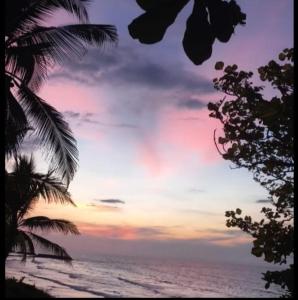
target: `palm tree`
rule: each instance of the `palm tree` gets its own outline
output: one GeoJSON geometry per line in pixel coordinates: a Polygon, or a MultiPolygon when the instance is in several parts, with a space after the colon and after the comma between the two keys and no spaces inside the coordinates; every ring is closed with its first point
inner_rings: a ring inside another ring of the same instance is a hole
{"type": "Polygon", "coordinates": [[[27,217],[39,199],[42,198],[48,202],[57,202],[75,205],[70,196],[64,184],[53,176],[53,171],[49,171],[46,175],[35,172],[35,167],[32,155],[30,159],[25,156],[16,156],[14,164],[10,173],[6,172],[6,193],[5,212],[6,230],[5,234],[6,242],[6,259],[10,252],[17,249],[23,253],[23,260],[25,260],[27,254],[35,254],[35,249],[36,245],[46,249],[55,255],[55,257],[69,262],[71,258],[64,248],[54,243],[35,233],[34,230],[48,231],[53,230],[61,232],[65,234],[80,234],[77,228],[72,222],[62,219],[53,219],[43,216],[27,217]]]}
{"type": "Polygon", "coordinates": [[[66,60],[82,57],[86,50],[87,44],[101,47],[110,42],[114,44],[117,40],[116,28],[111,25],[89,24],[86,6],[87,0],[6,0],[5,56],[6,102],[6,147],[5,151],[8,158],[15,153],[29,128],[34,129],[36,135],[40,137],[41,144],[47,147],[47,158],[51,158],[51,167],[61,175],[62,180],[68,184],[74,175],[77,166],[78,152],[76,146],[76,142],[68,125],[63,119],[63,115],[36,94],[41,84],[46,77],[50,68],[57,64],[61,64],[66,60]],[[57,10],[62,8],[77,17],[79,24],[56,27],[48,27],[41,25],[41,21],[50,16],[57,10]]]}

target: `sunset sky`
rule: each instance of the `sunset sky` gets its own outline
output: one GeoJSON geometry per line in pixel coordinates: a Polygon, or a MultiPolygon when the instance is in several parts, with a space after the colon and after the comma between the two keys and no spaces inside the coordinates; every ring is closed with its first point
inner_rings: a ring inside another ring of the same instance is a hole
{"type": "MultiPolygon", "coordinates": [[[[213,142],[213,131],[220,133],[221,125],[215,120],[210,118],[207,108],[208,101],[217,101],[224,96],[215,91],[211,80],[222,75],[221,71],[215,71],[214,66],[217,61],[223,61],[227,64],[237,64],[240,69],[256,71],[257,67],[266,64],[282,50],[293,46],[293,0],[241,0],[237,1],[247,16],[246,26],[237,26],[235,33],[227,44],[215,41],[212,57],[200,66],[194,66],[184,53],[181,41],[184,33],[186,20],[192,8],[192,1],[182,11],[161,42],[151,45],[143,45],[130,37],[127,27],[142,11],[134,0],[95,0],[89,5],[90,23],[114,24],[118,29],[119,41],[117,47],[109,46],[102,49],[90,49],[82,60],[69,63],[53,72],[38,94],[64,114],[78,142],[79,156],[79,167],[69,190],[77,207],[40,203],[33,214],[72,220],[77,224],[82,235],[73,237],[50,235],[52,239],[60,242],[75,256],[107,253],[137,255],[162,255],[182,257],[232,259],[252,259],[249,248],[249,237],[236,230],[225,227],[225,211],[239,207],[247,214],[259,218],[259,212],[267,195],[266,191],[253,181],[252,175],[243,169],[231,169],[231,164],[220,157],[213,142]]],[[[53,22],[63,24],[72,21],[67,15],[58,13],[53,22]]],[[[33,155],[39,158],[36,148],[33,155]]]]}

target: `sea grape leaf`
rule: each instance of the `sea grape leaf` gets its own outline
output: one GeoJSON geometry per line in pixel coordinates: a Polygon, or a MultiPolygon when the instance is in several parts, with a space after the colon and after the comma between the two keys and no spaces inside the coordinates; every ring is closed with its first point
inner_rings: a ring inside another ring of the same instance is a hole
{"type": "Polygon", "coordinates": [[[178,14],[187,3],[190,0],[181,0],[177,1],[169,0],[165,0],[163,1],[159,1],[159,5],[155,5],[151,7],[147,4],[143,3],[143,6],[149,9],[143,14],[134,20],[128,27],[129,32],[131,36],[135,39],[139,39],[140,43],[150,44],[155,43],[161,41],[165,33],[169,26],[173,24],[178,14]]]}
{"type": "MultiPolygon", "coordinates": [[[[198,65],[209,59],[212,53],[212,46],[216,38],[222,42],[228,42],[235,30],[235,28],[238,24],[245,25],[246,16],[237,4],[235,0],[228,1],[220,0],[194,0],[194,5],[192,13],[187,20],[185,33],[182,42],[185,53],[194,64],[198,65]]],[[[178,14],[190,0],[136,0],[137,4],[146,12],[136,18],[129,24],[128,28],[129,32],[133,39],[138,39],[141,43],[148,44],[152,44],[162,40],[169,26],[173,24],[178,14]]]]}
{"type": "Polygon", "coordinates": [[[183,47],[185,52],[188,57],[193,63],[197,65],[202,63],[210,57],[212,53],[212,46],[215,38],[210,25],[208,21],[208,15],[206,9],[200,0],[196,0],[194,4],[193,10],[190,16],[187,21],[187,25],[183,40],[183,47]]]}

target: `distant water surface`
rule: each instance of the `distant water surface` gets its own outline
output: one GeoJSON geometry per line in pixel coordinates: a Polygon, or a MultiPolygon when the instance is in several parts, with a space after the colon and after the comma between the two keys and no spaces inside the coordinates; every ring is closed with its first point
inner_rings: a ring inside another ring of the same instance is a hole
{"type": "Polygon", "coordinates": [[[199,262],[189,262],[157,259],[101,256],[96,260],[74,260],[71,266],[60,261],[46,258],[28,258],[25,264],[21,263],[18,256],[10,256],[6,263],[6,276],[19,278],[24,277],[24,282],[34,284],[56,297],[88,297],[92,298],[107,297],[154,297],[158,298],[167,297],[246,297],[253,298],[264,297],[271,298],[280,296],[282,291],[277,285],[269,289],[265,290],[261,272],[267,271],[266,267],[248,265],[226,264],[199,262]]]}

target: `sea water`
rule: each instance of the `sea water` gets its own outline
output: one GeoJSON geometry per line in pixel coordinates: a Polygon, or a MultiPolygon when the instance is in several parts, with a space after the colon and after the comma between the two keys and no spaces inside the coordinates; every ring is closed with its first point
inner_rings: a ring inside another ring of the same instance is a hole
{"type": "Polygon", "coordinates": [[[225,263],[183,261],[171,259],[141,258],[114,256],[100,256],[96,259],[76,259],[70,265],[58,260],[46,258],[28,258],[25,264],[20,262],[20,256],[9,256],[6,263],[6,277],[23,278],[23,282],[33,284],[49,293],[55,297],[88,297],[92,298],[125,297],[153,297],[157,298],[170,297],[279,297],[283,291],[277,286],[272,285],[267,291],[264,287],[265,281],[261,280],[262,274],[269,268],[257,266],[225,263]]]}

